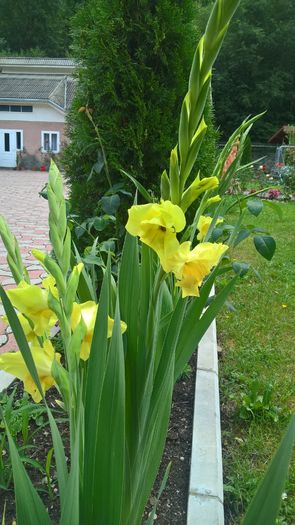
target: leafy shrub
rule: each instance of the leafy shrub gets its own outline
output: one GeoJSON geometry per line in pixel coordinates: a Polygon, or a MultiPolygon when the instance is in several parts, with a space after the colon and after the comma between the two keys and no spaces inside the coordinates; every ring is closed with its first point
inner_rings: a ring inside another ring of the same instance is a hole
{"type": "Polygon", "coordinates": [[[281,168],[280,169],[280,176],[287,192],[295,193],[295,165],[287,165],[281,168]]]}

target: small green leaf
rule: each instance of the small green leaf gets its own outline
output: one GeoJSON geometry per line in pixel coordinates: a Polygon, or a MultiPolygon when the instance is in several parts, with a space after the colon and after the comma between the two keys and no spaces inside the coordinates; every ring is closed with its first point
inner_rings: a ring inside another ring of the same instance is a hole
{"type": "Polygon", "coordinates": [[[107,220],[102,217],[96,217],[93,223],[93,227],[94,227],[96,231],[102,231],[108,226],[110,221],[107,220]]]}
{"type": "Polygon", "coordinates": [[[82,258],[82,261],[86,264],[88,264],[100,266],[104,266],[104,262],[102,261],[101,257],[98,257],[94,255],[89,254],[82,258]]]}
{"type": "Polygon", "coordinates": [[[252,200],[247,200],[247,207],[249,212],[254,215],[257,216],[260,214],[263,208],[263,203],[261,200],[255,199],[250,199],[252,200]]]}
{"type": "Polygon", "coordinates": [[[99,251],[107,253],[112,252],[110,253],[115,252],[116,246],[115,242],[116,240],[115,238],[111,238],[107,240],[100,243],[99,247],[99,251]]]}
{"type": "Polygon", "coordinates": [[[253,240],[254,240],[254,244],[257,251],[265,258],[270,261],[272,258],[274,254],[276,247],[276,243],[272,236],[255,236],[253,240]]]}
{"type": "Polygon", "coordinates": [[[109,196],[105,196],[101,198],[101,205],[104,212],[109,215],[115,215],[120,205],[120,197],[116,194],[109,196]]]}
{"type": "Polygon", "coordinates": [[[233,268],[234,272],[242,277],[247,274],[248,271],[250,267],[251,266],[247,263],[240,262],[236,262],[234,263],[233,264],[233,268]]]}
{"type": "Polygon", "coordinates": [[[234,247],[235,247],[241,242],[247,238],[248,238],[251,232],[247,229],[244,229],[244,228],[240,230],[234,242],[234,247]]]}
{"type": "Polygon", "coordinates": [[[218,228],[214,228],[211,234],[211,238],[212,242],[215,242],[222,236],[223,232],[223,228],[222,228],[216,227],[218,228]]]}

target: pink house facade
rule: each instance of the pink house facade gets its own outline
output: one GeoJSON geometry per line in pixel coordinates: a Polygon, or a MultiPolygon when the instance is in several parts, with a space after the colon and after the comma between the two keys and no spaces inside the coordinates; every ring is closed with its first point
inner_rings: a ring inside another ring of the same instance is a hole
{"type": "Polygon", "coordinates": [[[74,90],[74,81],[72,76],[75,66],[75,62],[69,59],[35,58],[20,57],[16,58],[0,57],[0,167],[13,168],[17,166],[20,156],[28,155],[39,160],[45,155],[50,153],[59,154],[65,141],[64,129],[66,113],[72,101],[74,90]]]}

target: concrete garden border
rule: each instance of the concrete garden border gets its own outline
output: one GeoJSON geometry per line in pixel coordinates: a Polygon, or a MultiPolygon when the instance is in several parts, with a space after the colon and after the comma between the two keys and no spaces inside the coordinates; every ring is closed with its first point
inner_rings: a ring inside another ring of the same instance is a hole
{"type": "Polygon", "coordinates": [[[222,455],[220,417],[217,346],[216,327],[215,320],[209,328],[199,344],[198,352],[194,408],[191,465],[189,488],[187,518],[187,525],[224,525],[222,455]]]}
{"type": "Polygon", "coordinates": [[[0,392],[9,386],[15,378],[16,377],[6,372],[1,370],[0,373],[0,392]]]}

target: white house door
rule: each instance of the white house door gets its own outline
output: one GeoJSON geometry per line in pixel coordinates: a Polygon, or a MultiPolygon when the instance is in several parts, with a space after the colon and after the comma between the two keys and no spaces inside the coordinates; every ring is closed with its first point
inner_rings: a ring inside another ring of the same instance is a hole
{"type": "Polygon", "coordinates": [[[17,153],[16,134],[16,130],[10,130],[0,129],[0,167],[14,168],[17,164],[17,153]]]}

